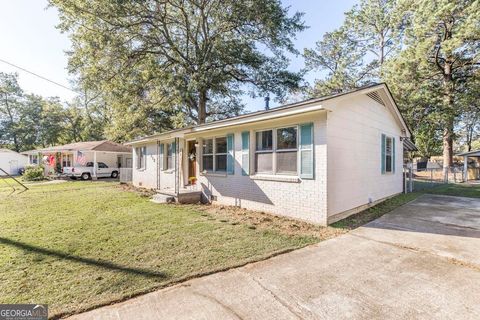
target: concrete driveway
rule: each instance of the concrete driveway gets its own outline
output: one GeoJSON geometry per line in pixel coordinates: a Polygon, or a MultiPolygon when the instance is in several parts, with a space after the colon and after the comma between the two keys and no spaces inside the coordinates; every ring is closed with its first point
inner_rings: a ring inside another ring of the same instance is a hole
{"type": "Polygon", "coordinates": [[[120,303],[75,316],[74,319],[346,319],[480,319],[480,199],[425,195],[360,228],[340,237],[258,263],[197,279],[120,303]]]}

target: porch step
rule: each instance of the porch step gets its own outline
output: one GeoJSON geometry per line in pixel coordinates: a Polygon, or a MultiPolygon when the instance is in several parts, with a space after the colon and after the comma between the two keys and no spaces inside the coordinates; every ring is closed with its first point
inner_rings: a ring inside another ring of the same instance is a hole
{"type": "Polygon", "coordinates": [[[168,195],[158,193],[154,195],[153,194],[151,201],[155,203],[171,203],[175,202],[175,197],[168,195]]]}
{"type": "Polygon", "coordinates": [[[169,191],[161,190],[157,190],[157,194],[152,197],[152,202],[163,203],[167,203],[176,202],[182,204],[193,204],[201,202],[202,191],[200,191],[181,189],[177,197],[173,192],[169,191]],[[158,197],[158,201],[156,200],[158,197]]]}

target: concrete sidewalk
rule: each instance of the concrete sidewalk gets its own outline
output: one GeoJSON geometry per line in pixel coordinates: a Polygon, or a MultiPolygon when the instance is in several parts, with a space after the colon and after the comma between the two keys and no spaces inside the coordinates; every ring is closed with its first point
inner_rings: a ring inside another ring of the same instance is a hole
{"type": "Polygon", "coordinates": [[[427,195],[397,209],[377,220],[348,234],[299,250],[258,263],[197,279],[123,302],[74,316],[74,319],[347,319],[436,319],[440,318],[469,319],[480,319],[480,200],[427,195]]]}

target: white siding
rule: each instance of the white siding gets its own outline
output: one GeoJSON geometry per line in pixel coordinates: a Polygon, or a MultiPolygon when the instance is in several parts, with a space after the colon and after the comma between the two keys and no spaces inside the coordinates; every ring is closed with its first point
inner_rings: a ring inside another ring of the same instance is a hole
{"type": "MultiPolygon", "coordinates": [[[[0,168],[7,172],[8,174],[13,175],[18,175],[18,170],[25,167],[28,163],[28,157],[20,154],[16,152],[8,150],[0,150],[0,168]]],[[[0,175],[4,175],[4,173],[0,171],[0,175]]]]}
{"type": "Polygon", "coordinates": [[[384,106],[364,95],[361,95],[338,101],[325,106],[329,110],[327,124],[328,158],[328,215],[331,216],[402,192],[403,145],[400,141],[401,129],[395,120],[391,112],[384,106]],[[396,155],[396,167],[395,174],[381,174],[381,134],[395,137],[396,155]]]}
{"type": "Polygon", "coordinates": [[[147,188],[156,189],[157,187],[157,174],[156,176],[158,159],[157,150],[157,145],[155,141],[151,143],[143,145],[146,146],[146,169],[138,169],[136,164],[137,160],[137,151],[136,147],[142,147],[140,146],[135,146],[133,149],[133,164],[132,180],[134,185],[147,188]]]}

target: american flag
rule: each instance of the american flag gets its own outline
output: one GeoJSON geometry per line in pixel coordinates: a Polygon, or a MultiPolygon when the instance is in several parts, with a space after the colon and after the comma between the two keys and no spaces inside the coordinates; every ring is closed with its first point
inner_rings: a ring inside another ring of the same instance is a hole
{"type": "Polygon", "coordinates": [[[85,154],[79,151],[77,153],[76,163],[83,166],[86,164],[86,159],[85,154]]]}

